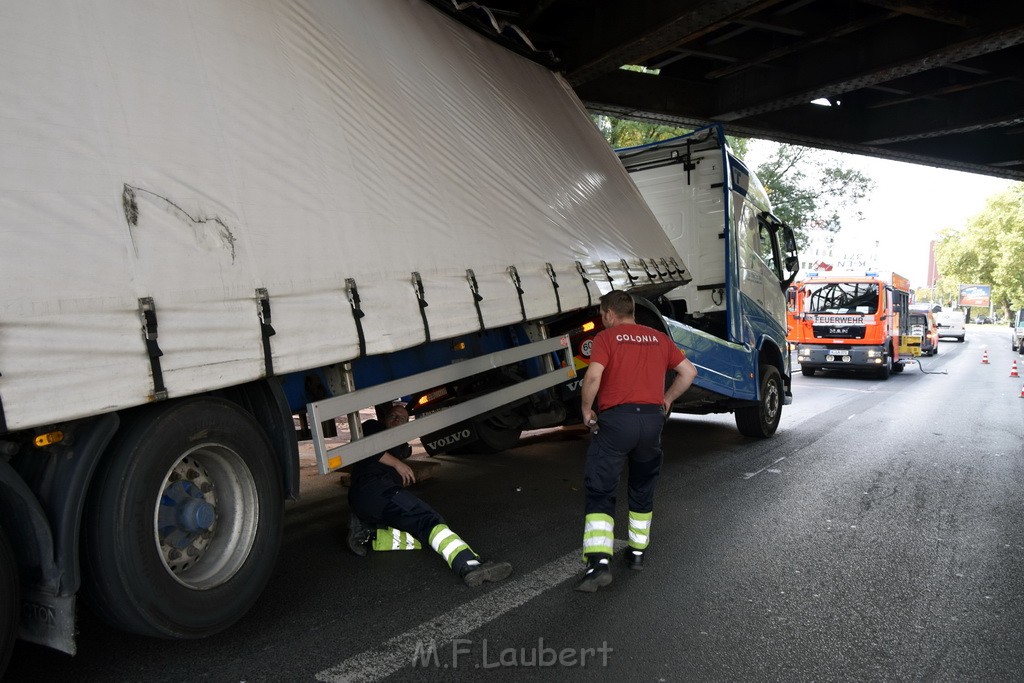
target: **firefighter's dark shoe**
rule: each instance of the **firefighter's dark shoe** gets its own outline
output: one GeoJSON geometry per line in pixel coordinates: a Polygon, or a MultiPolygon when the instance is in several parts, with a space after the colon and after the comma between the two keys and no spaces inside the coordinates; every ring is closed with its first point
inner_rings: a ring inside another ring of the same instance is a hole
{"type": "Polygon", "coordinates": [[[347,544],[350,550],[358,556],[366,556],[370,545],[372,530],[364,524],[360,518],[353,513],[350,516],[348,533],[347,538],[347,544]]]}
{"type": "Polygon", "coordinates": [[[610,561],[607,557],[592,557],[588,559],[588,565],[583,577],[575,587],[575,591],[586,592],[595,592],[600,588],[605,587],[612,583],[613,578],[609,567],[610,561]]]}
{"type": "Polygon", "coordinates": [[[629,569],[638,571],[643,570],[644,555],[644,551],[632,548],[626,548],[624,556],[627,565],[629,569]]]}
{"type": "Polygon", "coordinates": [[[463,571],[461,577],[466,585],[472,587],[477,587],[486,582],[495,582],[503,580],[509,576],[512,570],[511,565],[507,562],[500,562],[489,561],[478,564],[467,565],[463,571]]]}

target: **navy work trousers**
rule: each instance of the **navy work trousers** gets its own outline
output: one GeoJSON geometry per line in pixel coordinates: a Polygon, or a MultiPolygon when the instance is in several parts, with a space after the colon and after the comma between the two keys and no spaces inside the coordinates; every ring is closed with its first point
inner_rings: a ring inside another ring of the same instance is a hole
{"type": "Polygon", "coordinates": [[[653,508],[653,497],[662,462],[661,435],[666,416],[660,406],[625,404],[602,411],[598,417],[598,425],[587,452],[584,473],[584,482],[586,494],[585,513],[601,513],[614,516],[616,500],[615,491],[625,464],[629,461],[628,486],[629,510],[636,512],[650,512],[653,508]]]}
{"type": "Polygon", "coordinates": [[[393,482],[389,477],[368,476],[354,479],[350,488],[348,497],[351,510],[366,523],[380,527],[390,527],[412,534],[423,546],[428,547],[430,534],[435,526],[445,523],[442,517],[431,506],[393,482]]]}

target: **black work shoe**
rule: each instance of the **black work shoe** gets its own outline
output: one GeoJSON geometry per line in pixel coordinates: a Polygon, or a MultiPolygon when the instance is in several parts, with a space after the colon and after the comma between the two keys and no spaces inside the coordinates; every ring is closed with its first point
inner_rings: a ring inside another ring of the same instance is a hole
{"type": "Polygon", "coordinates": [[[624,555],[626,563],[629,569],[639,571],[643,569],[644,551],[642,550],[631,548],[627,548],[624,555]]]}
{"type": "Polygon", "coordinates": [[[369,545],[371,540],[372,530],[367,527],[358,516],[354,514],[350,514],[349,527],[347,538],[347,544],[350,550],[358,556],[366,556],[368,551],[369,545]]]}
{"type": "Polygon", "coordinates": [[[509,576],[512,570],[511,565],[507,562],[497,562],[489,561],[481,564],[469,565],[464,569],[461,576],[466,586],[477,587],[486,582],[495,582],[503,580],[509,576]]]}
{"type": "Polygon", "coordinates": [[[609,566],[609,560],[606,558],[590,559],[586,570],[583,577],[575,587],[575,591],[586,592],[595,592],[600,588],[605,587],[612,583],[613,578],[609,566]]]}

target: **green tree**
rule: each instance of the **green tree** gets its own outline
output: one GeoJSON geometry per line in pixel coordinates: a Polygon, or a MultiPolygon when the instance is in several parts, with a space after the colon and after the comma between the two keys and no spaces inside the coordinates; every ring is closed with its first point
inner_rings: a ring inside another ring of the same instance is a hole
{"type": "Polygon", "coordinates": [[[775,214],[796,230],[801,243],[805,243],[808,229],[821,229],[836,233],[842,228],[844,220],[851,218],[858,220],[863,216],[857,205],[876,187],[874,181],[859,170],[847,168],[833,155],[809,148],[785,144],[780,144],[768,160],[757,167],[756,171],[769,196],[775,214]]]}
{"type": "Polygon", "coordinates": [[[1006,190],[989,198],[984,209],[969,219],[966,227],[961,230],[945,229],[936,245],[936,260],[940,274],[940,282],[957,283],[991,284],[993,304],[1008,317],[1013,309],[1024,308],[1024,183],[1017,183],[1006,190]]]}

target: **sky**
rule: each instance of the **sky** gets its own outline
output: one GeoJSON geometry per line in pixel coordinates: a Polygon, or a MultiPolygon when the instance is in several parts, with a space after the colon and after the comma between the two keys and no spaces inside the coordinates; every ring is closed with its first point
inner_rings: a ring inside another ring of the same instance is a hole
{"type": "MultiPolygon", "coordinates": [[[[893,271],[910,279],[913,287],[926,287],[929,243],[945,227],[964,228],[969,218],[983,210],[987,199],[1009,187],[1012,181],[975,174],[848,154],[822,152],[846,166],[859,169],[875,181],[877,189],[859,206],[864,216],[863,222],[847,217],[837,238],[837,243],[853,245],[868,240],[878,240],[880,262],[876,267],[881,271],[893,271]]],[[[775,143],[752,139],[746,158],[755,167],[771,155],[775,143]]]]}

